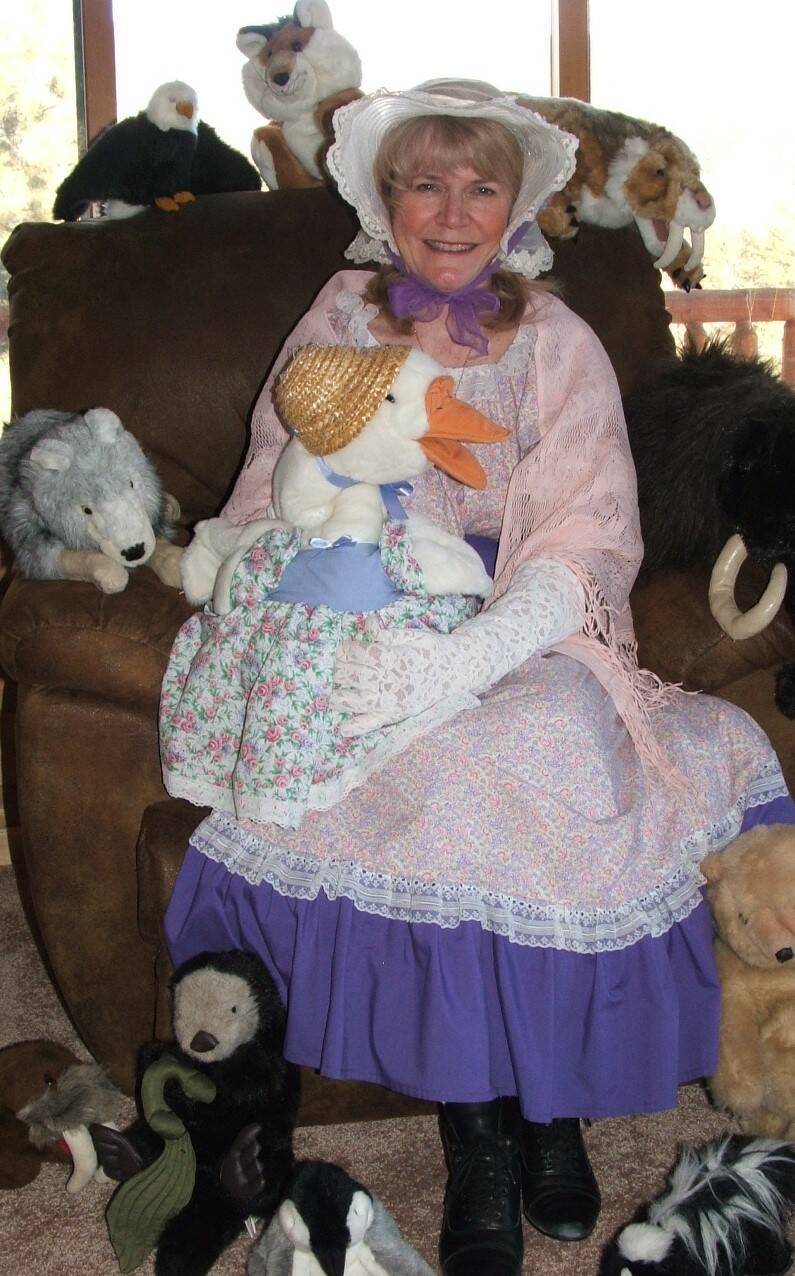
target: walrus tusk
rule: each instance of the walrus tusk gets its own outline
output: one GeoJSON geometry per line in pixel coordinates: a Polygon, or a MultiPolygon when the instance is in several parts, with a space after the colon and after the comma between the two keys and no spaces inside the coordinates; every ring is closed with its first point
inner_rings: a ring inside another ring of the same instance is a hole
{"type": "Polygon", "coordinates": [[[663,270],[668,267],[677,255],[682,245],[684,234],[684,226],[672,221],[670,225],[667,243],[661,255],[654,263],[655,268],[663,270]]]}
{"type": "Polygon", "coordinates": [[[775,617],[783,602],[787,586],[787,567],[782,563],[776,563],[772,570],[769,582],[762,596],[754,606],[744,613],[740,612],[735,600],[735,585],[741,567],[747,556],[747,550],[741,536],[736,533],[729,538],[714,565],[709,586],[709,604],[712,615],[723,631],[732,639],[740,640],[755,636],[767,627],[775,617]]]}
{"type": "Polygon", "coordinates": [[[692,251],[685,265],[685,270],[692,270],[695,266],[700,264],[703,258],[705,239],[705,231],[702,229],[693,229],[691,232],[692,251]]]}

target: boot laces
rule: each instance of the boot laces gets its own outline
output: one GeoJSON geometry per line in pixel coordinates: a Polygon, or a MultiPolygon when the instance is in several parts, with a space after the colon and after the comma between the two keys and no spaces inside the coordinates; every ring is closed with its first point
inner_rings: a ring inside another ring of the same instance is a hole
{"type": "Polygon", "coordinates": [[[516,1142],[509,1136],[491,1136],[478,1138],[461,1151],[455,1162],[450,1181],[449,1192],[459,1200],[464,1222],[470,1226],[496,1230],[515,1220],[505,1217],[509,1211],[511,1198],[516,1189],[516,1142]]]}
{"type": "Polygon", "coordinates": [[[529,1161],[535,1171],[553,1175],[580,1175],[588,1173],[588,1164],[582,1140],[580,1122],[575,1119],[556,1119],[549,1125],[529,1125],[529,1161]]]}

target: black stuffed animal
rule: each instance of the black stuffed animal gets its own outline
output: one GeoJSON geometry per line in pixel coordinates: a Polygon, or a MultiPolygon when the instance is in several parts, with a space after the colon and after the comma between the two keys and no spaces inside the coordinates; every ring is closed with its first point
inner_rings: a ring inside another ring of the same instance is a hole
{"type": "MultiPolygon", "coordinates": [[[[771,589],[784,594],[788,611],[795,618],[795,393],[764,361],[732,355],[724,342],[712,340],[699,352],[690,348],[680,357],[659,363],[624,401],[629,437],[637,471],[640,518],[645,549],[642,576],[663,568],[712,567],[733,535],[740,536],[726,585],[730,635],[744,638],[762,629],[766,604],[741,617],[732,605],[733,583],[746,552],[752,561],[772,574],[771,589]]],[[[777,678],[776,703],[787,716],[795,717],[795,666],[784,666],[777,678]]]]}
{"type": "MultiPolygon", "coordinates": [[[[151,1065],[166,1056],[209,1079],[215,1087],[214,1099],[190,1097],[174,1079],[165,1082],[164,1095],[167,1106],[184,1124],[197,1161],[195,1181],[189,1203],[166,1223],[158,1238],[155,1266],[156,1276],[203,1276],[252,1215],[268,1224],[281,1198],[284,1185],[294,1163],[292,1140],[299,1098],[299,1070],[283,1058],[285,1014],[271,976],[257,957],[237,951],[200,954],[177,969],[172,979],[175,1043],[151,1042],[139,1054],[139,1082],[151,1065]]],[[[123,1133],[98,1124],[90,1128],[100,1163],[108,1176],[125,1184],[164,1154],[164,1143],[142,1118],[123,1133]]]]}
{"type": "Polygon", "coordinates": [[[599,1276],[784,1276],[790,1269],[792,1250],[788,1235],[795,1194],[795,1147],[775,1140],[732,1135],[698,1148],[684,1148],[670,1176],[667,1190],[641,1211],[635,1220],[622,1229],[604,1251],[599,1276]]]}
{"type": "Polygon", "coordinates": [[[261,190],[261,180],[257,171],[240,153],[224,142],[211,127],[199,119],[196,91],[182,81],[174,81],[157,87],[146,109],[113,125],[99,135],[57,189],[52,215],[56,220],[73,221],[80,219],[92,202],[104,203],[108,217],[123,218],[154,205],[166,212],[178,212],[183,205],[204,194],[261,190]]]}

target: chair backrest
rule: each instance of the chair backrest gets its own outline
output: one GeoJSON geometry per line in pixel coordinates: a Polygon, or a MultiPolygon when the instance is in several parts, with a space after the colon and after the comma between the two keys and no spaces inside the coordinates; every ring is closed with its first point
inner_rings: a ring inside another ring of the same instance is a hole
{"type": "MultiPolygon", "coordinates": [[[[257,392],[285,337],[331,273],[346,266],[342,253],[356,231],[354,214],[335,194],[319,189],[206,196],[174,215],[152,210],[127,220],[70,224],[24,224],[15,230],[3,250],[11,301],[10,350],[14,414],[41,407],[77,410],[100,405],[112,408],[152,455],[166,488],[179,499],[188,522],[214,513],[224,499],[245,452],[248,417],[257,392]]],[[[564,300],[594,327],[610,355],[623,390],[628,390],[650,357],[673,348],[658,277],[636,230],[605,231],[583,226],[578,242],[556,245],[555,272],[564,300]]]]}

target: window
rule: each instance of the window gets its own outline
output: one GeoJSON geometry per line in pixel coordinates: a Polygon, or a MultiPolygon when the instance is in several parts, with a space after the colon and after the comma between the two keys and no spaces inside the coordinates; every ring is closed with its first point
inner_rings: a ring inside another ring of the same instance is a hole
{"type": "MultiPolygon", "coordinates": [[[[547,95],[550,91],[551,0],[493,0],[486,18],[483,5],[465,1],[455,6],[421,0],[404,0],[395,11],[361,0],[329,0],[335,28],[352,43],[361,57],[365,92],[378,87],[403,88],[432,77],[449,76],[487,80],[504,89],[547,95]]],[[[235,43],[238,28],[264,22],[260,7],[249,0],[231,0],[218,8],[207,6],[198,22],[186,22],[184,8],[157,0],[113,0],[119,119],[144,108],[157,84],[174,79],[186,80],[197,92],[201,114],[227,142],[248,155],[252,131],[264,122],[245,98],[240,77],[244,60],[235,43]]],[[[289,0],[271,14],[291,10],[289,0]]]]}
{"type": "MultiPolygon", "coordinates": [[[[669,0],[663,7],[640,4],[635,0],[590,0],[590,29],[592,101],[599,106],[657,122],[681,137],[699,158],[703,179],[715,198],[718,217],[706,236],[704,288],[795,287],[795,119],[791,107],[792,20],[789,8],[778,0],[754,0],[753,5],[729,5],[723,0],[669,0]]],[[[780,354],[781,330],[777,325],[764,325],[771,331],[760,333],[760,352],[772,358],[780,354]]],[[[674,286],[663,276],[664,287],[674,286]]]]}
{"type": "MultiPolygon", "coordinates": [[[[6,24],[3,34],[3,55],[0,64],[0,244],[4,243],[14,226],[25,220],[48,220],[56,187],[77,161],[77,145],[73,27],[71,6],[62,0],[31,0],[16,10],[13,22],[6,24]]],[[[7,361],[7,272],[0,266],[0,422],[7,420],[11,408],[7,361]]]]}

